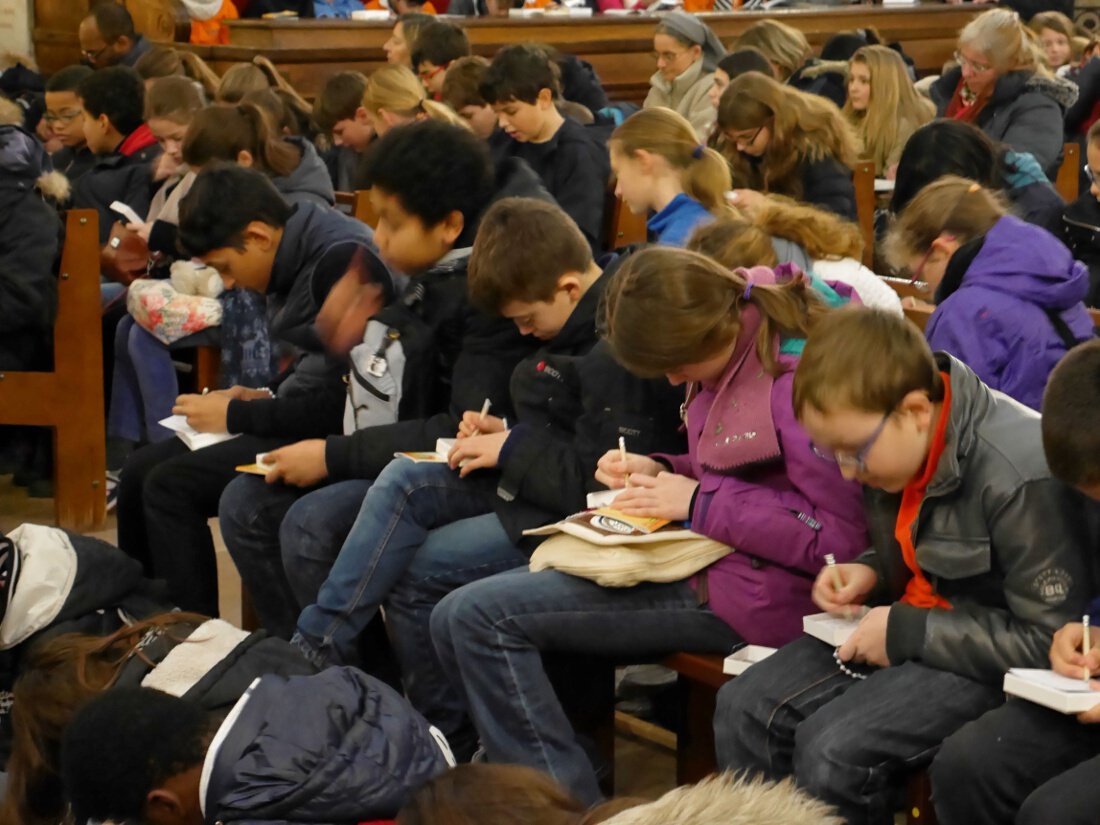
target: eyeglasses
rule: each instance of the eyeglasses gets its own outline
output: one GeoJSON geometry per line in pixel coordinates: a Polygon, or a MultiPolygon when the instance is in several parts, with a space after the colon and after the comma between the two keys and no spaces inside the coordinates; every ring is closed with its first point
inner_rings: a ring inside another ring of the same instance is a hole
{"type": "Polygon", "coordinates": [[[832,462],[843,468],[853,469],[859,472],[866,472],[866,458],[883,431],[893,411],[885,413],[877,426],[865,442],[854,452],[830,450],[812,444],[811,447],[814,453],[821,459],[832,462]]]}
{"type": "Polygon", "coordinates": [[[442,66],[436,66],[429,70],[418,70],[418,76],[423,83],[426,83],[442,72],[446,71],[447,65],[442,66]]]}
{"type": "Polygon", "coordinates": [[[979,74],[988,71],[992,68],[990,65],[982,64],[971,60],[962,55],[957,49],[954,53],[954,60],[962,67],[970,68],[974,73],[979,74]]]}
{"type": "Polygon", "coordinates": [[[49,124],[57,122],[66,123],[70,123],[82,115],[84,113],[78,109],[74,111],[56,113],[47,111],[43,116],[43,120],[49,124]]]}
{"type": "Polygon", "coordinates": [[[96,64],[101,56],[112,46],[108,44],[94,52],[82,49],[81,52],[82,56],[91,63],[96,64]]]}
{"type": "Polygon", "coordinates": [[[678,52],[668,51],[661,52],[655,51],[651,54],[657,63],[662,61],[667,64],[675,63],[681,57],[687,53],[687,50],[677,51],[678,52]]]}
{"type": "Polygon", "coordinates": [[[743,151],[742,147],[747,148],[753,144],[765,126],[762,125],[756,129],[746,138],[743,133],[727,134],[727,138],[734,144],[738,151],[743,151]]]}

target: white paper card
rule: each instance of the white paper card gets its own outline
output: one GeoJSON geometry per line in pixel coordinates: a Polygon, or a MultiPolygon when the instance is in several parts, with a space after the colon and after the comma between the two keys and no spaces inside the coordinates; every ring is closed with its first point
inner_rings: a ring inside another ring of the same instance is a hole
{"type": "Polygon", "coordinates": [[[746,645],[724,659],[723,666],[723,672],[732,675],[740,675],[752,665],[765,659],[776,652],[776,648],[759,645],[746,645]]]}

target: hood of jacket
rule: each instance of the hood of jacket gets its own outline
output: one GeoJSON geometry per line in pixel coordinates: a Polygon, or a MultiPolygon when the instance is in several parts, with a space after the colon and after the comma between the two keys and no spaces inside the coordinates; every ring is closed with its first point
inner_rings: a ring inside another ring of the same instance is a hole
{"type": "Polygon", "coordinates": [[[301,159],[298,165],[289,175],[272,178],[272,182],[288,202],[292,204],[308,201],[321,204],[333,205],[335,201],[333,185],[327,168],[311,142],[297,136],[284,138],[298,148],[301,153],[301,159]]]}
{"type": "Polygon", "coordinates": [[[182,0],[183,4],[186,8],[188,15],[193,19],[201,21],[209,20],[215,17],[221,9],[224,4],[224,0],[182,0]]]}
{"type": "Polygon", "coordinates": [[[690,823],[694,825],[839,825],[843,822],[834,809],[797,788],[789,778],[777,783],[739,778],[730,772],[706,778],[697,784],[674,789],[656,801],[629,809],[605,821],[605,825],[668,825],[672,823],[690,823]]]}
{"type": "Polygon", "coordinates": [[[712,73],[706,70],[703,60],[701,59],[696,61],[683,72],[670,82],[660,70],[651,75],[650,82],[653,87],[676,101],[682,99],[696,84],[706,81],[712,73]]]}
{"type": "Polygon", "coordinates": [[[1056,238],[1047,231],[1012,216],[1005,216],[985,235],[985,242],[966,270],[960,288],[980,287],[1018,297],[1042,307],[1057,310],[1067,309],[1082,301],[1088,289],[1088,269],[1074,259],[1072,253],[1056,238]]]}
{"type": "Polygon", "coordinates": [[[64,176],[54,172],[51,160],[39,140],[19,125],[0,125],[0,188],[15,188],[21,191],[34,187],[47,196],[59,201],[67,199],[70,187],[64,176]]]}
{"type": "Polygon", "coordinates": [[[415,789],[454,764],[444,739],[404,698],[382,682],[354,668],[337,667],[312,676],[264,676],[256,684],[216,754],[204,803],[207,823],[239,821],[354,822],[393,817],[415,789]]]}

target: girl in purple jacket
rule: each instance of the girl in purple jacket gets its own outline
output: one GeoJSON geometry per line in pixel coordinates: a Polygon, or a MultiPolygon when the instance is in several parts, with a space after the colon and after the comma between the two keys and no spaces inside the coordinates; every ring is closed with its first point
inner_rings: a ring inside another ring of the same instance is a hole
{"type": "Polygon", "coordinates": [[[799,345],[825,306],[802,276],[777,285],[774,271],[764,267],[730,272],[703,255],[677,249],[653,248],[633,254],[613,277],[606,298],[609,343],[620,362],[635,373],[687,385],[688,455],[648,457],[611,450],[600,462],[596,478],[614,489],[630,484],[613,505],[624,512],[690,522],[694,530],[736,548],[734,552],[694,576],[679,582],[612,589],[555,571],[504,573],[461,588],[442,601],[432,614],[432,636],[444,669],[463,694],[490,761],[525,764],[547,771],[586,804],[600,799],[595,773],[575,737],[543,667],[542,653],[553,651],[604,657],[617,661],[645,661],[678,651],[725,653],[741,642],[780,645],[801,633],[801,616],[815,611],[809,595],[813,579],[831,552],[839,561],[852,558],[868,545],[859,486],[843,480],[834,464],[817,457],[792,411],[791,382],[799,345]]]}

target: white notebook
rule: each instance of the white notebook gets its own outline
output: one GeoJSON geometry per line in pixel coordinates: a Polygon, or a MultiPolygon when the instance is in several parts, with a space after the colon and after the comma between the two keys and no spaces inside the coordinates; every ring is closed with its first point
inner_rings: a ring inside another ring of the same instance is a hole
{"type": "Polygon", "coordinates": [[[193,451],[226,441],[237,437],[237,434],[229,434],[228,432],[216,433],[199,432],[188,424],[185,416],[179,415],[172,415],[158,422],[162,426],[175,432],[177,436],[193,451]]]}
{"type": "Polygon", "coordinates": [[[622,493],[624,488],[599,491],[587,494],[586,501],[586,505],[588,509],[597,509],[612,506],[612,503],[617,496],[622,493]]]}
{"type": "Polygon", "coordinates": [[[821,640],[834,647],[842,645],[855,629],[866,612],[866,608],[860,607],[856,609],[852,618],[837,616],[827,613],[814,614],[803,617],[803,628],[805,633],[821,640]]]}
{"type": "Polygon", "coordinates": [[[723,660],[723,672],[732,675],[740,675],[752,665],[765,659],[776,652],[777,648],[750,644],[742,647],[723,660]]]}
{"type": "Polygon", "coordinates": [[[436,443],[434,451],[401,451],[394,454],[395,458],[402,458],[419,463],[447,463],[449,455],[457,440],[453,438],[439,438],[436,443]]]}
{"type": "Polygon", "coordinates": [[[1065,714],[1074,714],[1086,711],[1100,704],[1100,691],[1093,690],[1090,683],[1082,679],[1069,678],[1048,669],[1034,669],[1012,668],[1005,674],[1003,688],[1006,694],[1016,696],[1065,714]]]}

